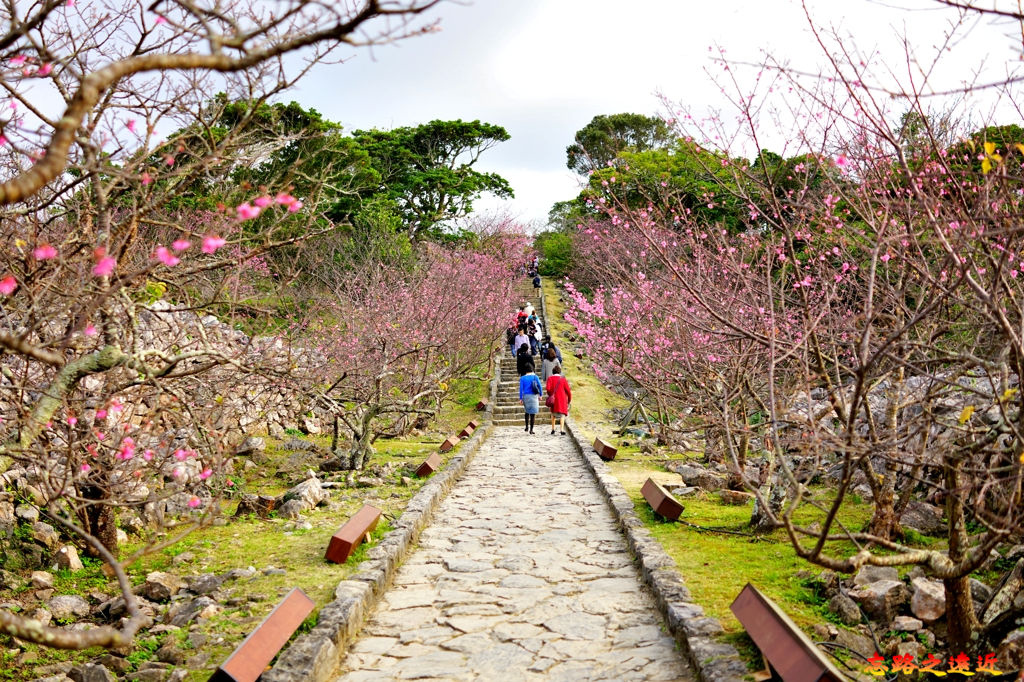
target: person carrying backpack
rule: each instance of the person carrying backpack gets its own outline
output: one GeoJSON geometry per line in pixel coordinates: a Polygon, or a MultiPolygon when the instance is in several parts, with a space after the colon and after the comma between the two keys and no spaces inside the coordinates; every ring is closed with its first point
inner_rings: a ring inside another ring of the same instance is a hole
{"type": "Polygon", "coordinates": [[[534,372],[534,367],[532,362],[526,365],[526,373],[521,376],[520,380],[519,399],[524,408],[524,430],[534,436],[535,417],[539,412],[539,402],[542,392],[540,380],[534,372]]]}

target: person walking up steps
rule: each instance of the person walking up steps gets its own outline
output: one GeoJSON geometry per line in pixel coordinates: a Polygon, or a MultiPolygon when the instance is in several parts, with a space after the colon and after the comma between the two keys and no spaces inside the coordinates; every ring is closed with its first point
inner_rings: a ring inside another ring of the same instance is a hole
{"type": "Polygon", "coordinates": [[[545,389],[551,401],[549,405],[551,413],[551,435],[555,435],[555,423],[556,417],[560,417],[560,434],[565,435],[565,418],[568,413],[572,397],[571,390],[567,379],[561,375],[561,367],[556,364],[552,369],[552,374],[547,380],[545,389]]]}
{"type": "Polygon", "coordinates": [[[543,358],[542,363],[541,381],[546,386],[549,378],[553,373],[553,368],[560,365],[555,353],[552,349],[549,348],[546,353],[542,353],[543,358]]]}
{"type": "Polygon", "coordinates": [[[521,376],[520,380],[519,399],[524,408],[524,431],[534,435],[535,418],[539,411],[539,400],[542,394],[541,382],[534,372],[534,367],[531,363],[526,365],[526,373],[521,376]]]}

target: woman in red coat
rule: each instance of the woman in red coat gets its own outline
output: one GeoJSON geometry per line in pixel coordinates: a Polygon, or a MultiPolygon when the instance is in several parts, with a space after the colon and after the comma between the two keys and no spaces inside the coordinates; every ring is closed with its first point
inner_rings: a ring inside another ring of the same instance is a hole
{"type": "Polygon", "coordinates": [[[556,364],[552,369],[552,373],[547,380],[545,391],[552,401],[551,409],[551,434],[555,435],[555,423],[556,417],[560,417],[560,433],[564,436],[564,420],[568,412],[572,397],[570,386],[566,378],[562,375],[560,366],[556,364]]]}

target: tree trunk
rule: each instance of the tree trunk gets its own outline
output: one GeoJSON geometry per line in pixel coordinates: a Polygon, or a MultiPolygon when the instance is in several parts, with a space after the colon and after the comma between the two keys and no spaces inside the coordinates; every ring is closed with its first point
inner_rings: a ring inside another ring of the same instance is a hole
{"type": "MultiPolygon", "coordinates": [[[[81,515],[84,530],[99,541],[102,545],[116,557],[118,553],[118,547],[116,521],[116,516],[113,506],[101,502],[109,497],[109,493],[103,488],[98,486],[83,486],[80,490],[82,497],[89,500],[94,500],[98,503],[86,505],[81,515]]],[[[91,545],[86,544],[85,550],[88,556],[99,557],[98,553],[91,545]]]]}
{"type": "MultiPolygon", "coordinates": [[[[951,653],[967,652],[970,656],[978,643],[975,639],[979,626],[975,613],[968,575],[943,580],[947,607],[946,619],[949,643],[951,653]]],[[[945,466],[945,485],[947,493],[946,505],[949,533],[949,560],[955,564],[965,559],[970,551],[962,499],[958,493],[961,488],[960,463],[947,459],[945,466]]]]}
{"type": "Polygon", "coordinates": [[[773,514],[777,519],[786,502],[788,488],[783,477],[778,475],[774,463],[770,461],[768,474],[765,479],[765,483],[760,489],[761,497],[766,500],[768,509],[763,508],[756,498],[750,520],[750,528],[756,532],[766,532],[772,530],[777,526],[771,521],[773,514]]]}
{"type": "Polygon", "coordinates": [[[872,518],[869,524],[868,532],[883,539],[888,540],[902,535],[902,530],[896,512],[896,499],[894,487],[890,482],[895,480],[895,473],[890,473],[882,483],[874,490],[874,509],[872,518]]]}

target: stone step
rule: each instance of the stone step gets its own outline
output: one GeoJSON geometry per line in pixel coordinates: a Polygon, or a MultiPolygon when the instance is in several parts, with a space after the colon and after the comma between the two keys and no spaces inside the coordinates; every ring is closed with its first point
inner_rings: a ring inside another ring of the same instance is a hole
{"type": "MultiPolygon", "coordinates": [[[[523,407],[518,402],[514,405],[496,407],[493,413],[495,419],[511,415],[521,415],[523,411],[523,407]]],[[[539,409],[541,414],[550,414],[549,409],[542,404],[539,409]]]]}

